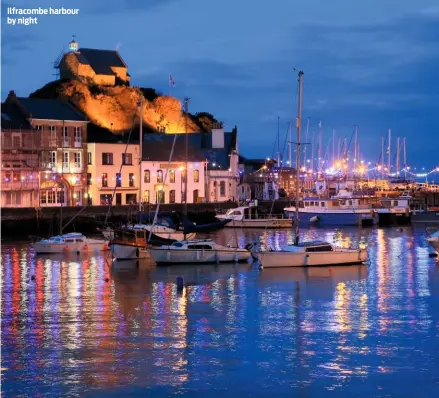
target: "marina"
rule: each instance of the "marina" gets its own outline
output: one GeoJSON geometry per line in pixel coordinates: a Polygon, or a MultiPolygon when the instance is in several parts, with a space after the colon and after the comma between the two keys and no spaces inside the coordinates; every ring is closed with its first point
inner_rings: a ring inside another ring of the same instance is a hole
{"type": "MultiPolygon", "coordinates": [[[[2,242],[1,257],[2,340],[2,383],[5,396],[32,395],[35,390],[50,396],[145,396],[158,397],[174,395],[193,397],[204,396],[287,396],[292,393],[312,396],[381,397],[386,395],[418,397],[435,396],[439,380],[436,335],[436,325],[439,321],[439,266],[422,228],[346,228],[340,229],[309,228],[301,232],[301,241],[318,240],[331,242],[339,248],[363,245],[368,248],[369,260],[367,264],[335,267],[259,268],[251,264],[187,265],[156,267],[151,260],[111,262],[106,254],[38,256],[28,243],[2,242]]],[[[226,246],[238,242],[241,247],[258,241],[279,250],[294,240],[293,230],[236,229],[236,238],[224,229],[209,236],[217,243],[226,246]]]]}

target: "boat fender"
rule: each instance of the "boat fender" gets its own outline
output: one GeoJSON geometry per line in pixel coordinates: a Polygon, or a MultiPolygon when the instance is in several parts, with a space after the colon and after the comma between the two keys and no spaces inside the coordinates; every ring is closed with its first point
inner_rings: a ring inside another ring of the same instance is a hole
{"type": "Polygon", "coordinates": [[[200,260],[200,251],[197,250],[196,253],[196,260],[200,260]]]}
{"type": "Polygon", "coordinates": [[[65,251],[69,251],[69,249],[68,245],[65,245],[64,250],[65,251]]]}
{"type": "Polygon", "coordinates": [[[410,211],[409,209],[406,209],[405,213],[407,217],[409,217],[410,211]]]}
{"type": "Polygon", "coordinates": [[[136,257],[139,258],[139,248],[137,248],[136,251],[136,257]]]}
{"type": "Polygon", "coordinates": [[[314,216],[310,218],[310,222],[314,223],[319,221],[319,217],[318,216],[314,216]]]}
{"type": "Polygon", "coordinates": [[[88,246],[86,243],[83,248],[84,251],[88,251],[88,246]]]}
{"type": "Polygon", "coordinates": [[[371,210],[370,212],[370,216],[373,218],[375,214],[374,210],[371,210]]]}
{"type": "Polygon", "coordinates": [[[215,253],[215,258],[217,265],[220,261],[218,260],[220,260],[217,250],[215,253]]]}
{"type": "Polygon", "coordinates": [[[309,256],[307,253],[305,256],[305,266],[308,266],[309,264],[309,256]]]}
{"type": "Polygon", "coordinates": [[[248,243],[245,247],[246,250],[251,251],[252,247],[253,249],[253,244],[252,243],[248,243]]]}

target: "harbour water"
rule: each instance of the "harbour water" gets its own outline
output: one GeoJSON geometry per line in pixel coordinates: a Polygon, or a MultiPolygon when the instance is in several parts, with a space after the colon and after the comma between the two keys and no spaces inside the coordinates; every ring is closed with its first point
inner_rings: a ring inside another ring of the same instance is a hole
{"type": "MultiPolygon", "coordinates": [[[[251,265],[186,266],[157,268],[147,261],[112,264],[104,256],[86,257],[36,256],[27,244],[3,242],[1,256],[2,335],[1,342],[2,389],[4,396],[37,397],[72,396],[205,397],[432,397],[439,395],[439,264],[432,258],[422,229],[374,229],[312,230],[304,233],[304,237],[322,238],[343,245],[367,244],[371,263],[362,266],[300,269],[258,269],[251,265]],[[186,287],[179,293],[175,283],[177,276],[183,276],[186,287]]],[[[232,244],[237,240],[240,246],[264,238],[275,250],[293,238],[290,231],[257,231],[223,230],[214,235],[219,244],[232,244]]]]}

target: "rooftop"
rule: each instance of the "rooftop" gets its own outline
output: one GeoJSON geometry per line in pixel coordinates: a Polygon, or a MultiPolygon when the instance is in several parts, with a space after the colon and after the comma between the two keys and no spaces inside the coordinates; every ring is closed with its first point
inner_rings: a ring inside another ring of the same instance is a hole
{"type": "Polygon", "coordinates": [[[105,75],[113,75],[115,74],[110,67],[119,67],[126,68],[127,66],[117,51],[113,50],[106,50],[85,48],[81,48],[76,52],[74,53],[78,59],[79,62],[86,65],[90,65],[96,74],[105,75]]]}
{"type": "Polygon", "coordinates": [[[26,119],[21,112],[19,107],[15,104],[11,104],[1,103],[1,128],[5,130],[11,129],[12,130],[25,130],[29,131],[33,129],[30,124],[26,119]]]}

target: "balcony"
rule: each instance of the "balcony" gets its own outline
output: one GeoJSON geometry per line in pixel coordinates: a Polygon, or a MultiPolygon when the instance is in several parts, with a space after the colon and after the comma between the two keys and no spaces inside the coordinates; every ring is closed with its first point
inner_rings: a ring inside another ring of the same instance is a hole
{"type": "Polygon", "coordinates": [[[37,178],[30,180],[7,182],[3,181],[2,179],[1,186],[2,191],[6,191],[27,190],[38,190],[39,188],[39,183],[37,178]]]}

